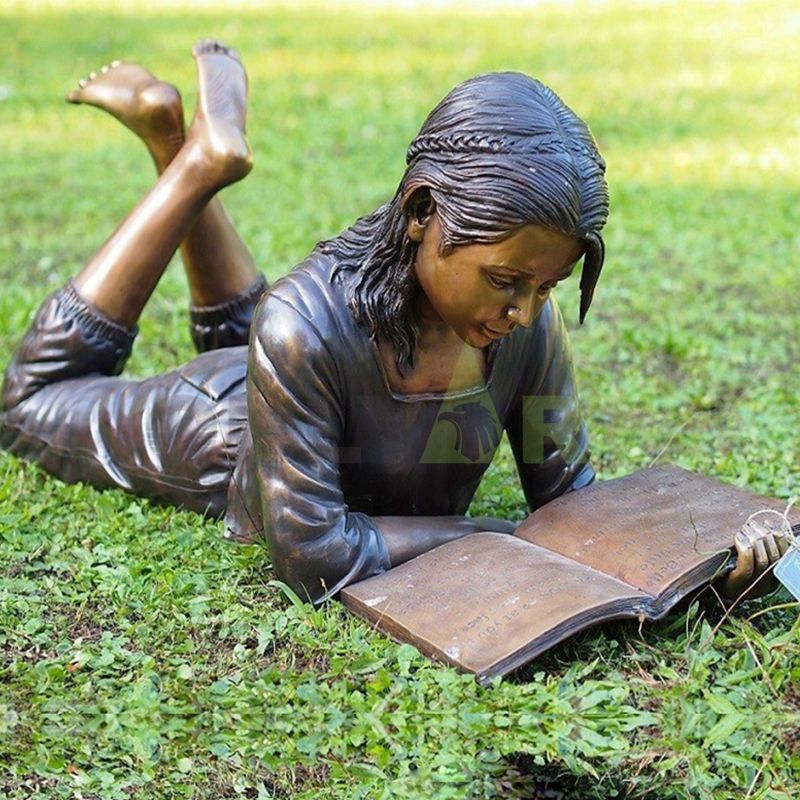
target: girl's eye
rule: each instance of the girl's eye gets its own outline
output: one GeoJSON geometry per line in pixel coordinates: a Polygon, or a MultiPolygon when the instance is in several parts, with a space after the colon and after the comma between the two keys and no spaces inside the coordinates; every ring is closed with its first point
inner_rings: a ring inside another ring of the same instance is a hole
{"type": "Polygon", "coordinates": [[[513,280],[493,275],[490,274],[488,277],[490,284],[499,289],[504,289],[509,287],[513,284],[513,280]]]}
{"type": "Polygon", "coordinates": [[[538,293],[541,295],[545,295],[549,293],[556,285],[556,283],[546,283],[539,286],[538,293]]]}

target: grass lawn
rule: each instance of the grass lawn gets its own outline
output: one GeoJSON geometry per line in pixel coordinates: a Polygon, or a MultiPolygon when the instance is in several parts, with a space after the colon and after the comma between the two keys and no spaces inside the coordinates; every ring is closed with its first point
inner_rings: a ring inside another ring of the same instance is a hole
{"type": "MultiPolygon", "coordinates": [[[[402,171],[404,150],[429,109],[458,81],[481,71],[514,68],[543,78],[589,121],[607,160],[612,199],[606,268],[586,326],[577,328],[577,280],[558,289],[572,333],[581,391],[601,478],[614,477],[663,459],[784,499],[800,491],[800,122],[797,49],[800,15],[794,2],[708,2],[532,3],[529,9],[390,7],[331,9],[329,5],[197,4],[133,0],[119,13],[100,2],[3,3],[0,72],[0,362],[4,365],[39,302],[77,269],[154,179],[145,149],[112,118],[61,100],[78,77],[118,57],[141,62],[182,89],[187,110],[194,105],[194,69],[189,47],[199,36],[216,35],[241,50],[251,78],[250,136],[257,164],[251,177],[223,193],[224,201],[269,278],[283,274],[313,246],[392,195],[402,171]]],[[[529,798],[545,784],[566,797],[796,798],[800,789],[800,627],[797,604],[785,593],[739,607],[729,617],[710,592],[659,625],[612,624],[563,644],[519,676],[488,689],[379,635],[334,604],[320,611],[293,602],[276,582],[265,549],[225,544],[219,524],[126,495],[63,484],[5,454],[0,454],[0,797],[21,798],[529,798]]],[[[184,278],[176,261],[145,312],[130,372],[145,376],[190,358],[184,278]]],[[[526,510],[506,448],[480,487],[472,512],[520,518],[526,510]]]]}

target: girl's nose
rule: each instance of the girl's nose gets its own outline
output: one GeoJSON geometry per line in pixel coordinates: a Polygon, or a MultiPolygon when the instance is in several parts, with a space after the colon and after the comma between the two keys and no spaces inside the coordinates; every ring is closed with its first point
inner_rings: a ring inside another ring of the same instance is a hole
{"type": "Polygon", "coordinates": [[[540,299],[537,293],[530,286],[525,291],[518,293],[514,300],[513,304],[509,305],[506,310],[506,316],[509,321],[516,325],[520,325],[524,327],[530,326],[540,310],[546,298],[540,299]]]}

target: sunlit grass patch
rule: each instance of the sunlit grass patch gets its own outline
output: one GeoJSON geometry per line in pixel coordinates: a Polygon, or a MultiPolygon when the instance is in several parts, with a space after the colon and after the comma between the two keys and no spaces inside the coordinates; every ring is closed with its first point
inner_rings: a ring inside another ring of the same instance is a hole
{"type": "MultiPolygon", "coordinates": [[[[249,133],[257,161],[252,177],[222,194],[225,203],[269,278],[283,274],[314,245],[392,195],[403,169],[405,147],[434,103],[457,81],[484,70],[517,69],[542,77],[590,122],[608,163],[613,208],[607,232],[608,261],[586,326],[577,327],[577,283],[558,288],[569,326],[596,465],[607,478],[661,458],[786,499],[800,491],[800,365],[797,56],[798,11],[787,2],[580,2],[491,7],[227,3],[83,0],[79,3],[14,2],[3,5],[4,58],[0,61],[0,272],[0,355],[4,364],[42,297],[76,271],[155,177],[145,149],[112,119],[61,100],[80,76],[117,57],[137,60],[180,87],[189,114],[194,103],[193,40],[216,34],[241,50],[251,78],[249,133]]],[[[274,580],[266,550],[225,544],[218,524],[117,493],[65,485],[0,454],[0,793],[10,798],[101,797],[530,797],[537,779],[579,798],[622,795],[670,798],[796,797],[799,660],[798,608],[785,594],[741,608],[717,630],[721,609],[711,595],[656,626],[614,625],[583,635],[556,649],[513,680],[488,690],[385,639],[335,605],[321,612],[293,604],[274,580]]],[[[148,375],[190,357],[185,283],[178,263],[170,268],[146,312],[130,371],[148,375]]],[[[479,491],[472,512],[520,517],[525,511],[509,450],[504,447],[479,491]]]]}

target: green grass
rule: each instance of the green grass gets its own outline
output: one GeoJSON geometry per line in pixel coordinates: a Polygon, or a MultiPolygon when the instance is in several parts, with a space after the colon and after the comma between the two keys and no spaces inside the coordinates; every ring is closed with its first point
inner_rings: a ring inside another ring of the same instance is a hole
{"type": "MultiPolygon", "coordinates": [[[[797,110],[796,41],[800,20],[793,2],[538,4],[527,10],[332,10],[309,3],[262,9],[131,2],[119,16],[88,0],[82,4],[5,4],[0,72],[0,279],[0,361],[5,362],[42,297],[76,271],[153,179],[145,151],[114,119],[60,101],[77,77],[116,57],[138,60],[179,85],[191,110],[194,80],[189,48],[200,35],[218,35],[242,51],[251,79],[250,134],[258,165],[250,178],[225,192],[224,200],[269,278],[283,274],[313,246],[392,194],[402,171],[404,149],[430,108],[457,80],[491,69],[518,69],[544,78],[591,124],[608,162],[612,201],[606,269],[587,326],[577,329],[577,284],[558,289],[572,330],[579,380],[600,475],[608,479],[662,458],[783,499],[800,490],[800,350],[798,245],[800,241],[800,116],[797,110]]],[[[706,597],[659,625],[614,624],[578,637],[536,662],[522,676],[487,689],[386,639],[333,605],[319,612],[293,603],[274,581],[267,551],[224,544],[219,524],[122,494],[63,484],[0,453],[0,794],[8,798],[347,797],[527,798],[545,778],[573,797],[795,798],[800,770],[800,628],[797,605],[785,593],[739,608],[726,621],[714,597],[706,597]]],[[[148,375],[190,357],[181,269],[173,263],[146,312],[130,371],[148,375]]],[[[525,506],[506,450],[479,489],[473,512],[520,517],[525,506]]]]}

